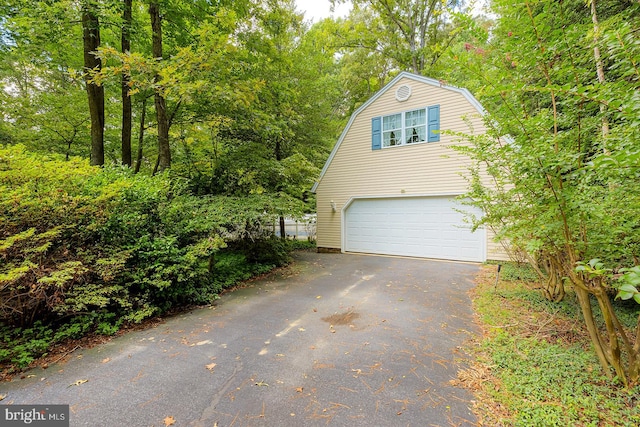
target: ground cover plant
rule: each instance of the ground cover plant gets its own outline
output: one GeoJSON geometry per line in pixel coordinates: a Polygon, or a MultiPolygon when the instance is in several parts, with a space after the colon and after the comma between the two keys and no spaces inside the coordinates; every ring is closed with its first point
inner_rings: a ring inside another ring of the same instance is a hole
{"type": "MultiPolygon", "coordinates": [[[[603,374],[597,358],[591,350],[590,339],[581,319],[580,307],[574,294],[569,291],[561,303],[553,303],[543,297],[540,282],[506,278],[503,274],[496,287],[496,265],[487,265],[477,277],[477,286],[472,292],[472,300],[483,335],[469,347],[475,360],[469,368],[459,372],[458,382],[475,392],[475,411],[482,426],[529,426],[533,425],[556,426],[578,425],[583,426],[634,426],[640,424],[640,386],[629,388],[620,387],[603,374]]],[[[628,304],[620,304],[616,308],[619,318],[624,319],[625,327],[633,327],[638,308],[628,304]]],[[[509,264],[509,271],[518,269],[509,264]]]]}

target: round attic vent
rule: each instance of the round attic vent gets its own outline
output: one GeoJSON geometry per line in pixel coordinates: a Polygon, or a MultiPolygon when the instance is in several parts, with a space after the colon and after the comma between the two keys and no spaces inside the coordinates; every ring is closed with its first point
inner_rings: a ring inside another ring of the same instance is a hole
{"type": "Polygon", "coordinates": [[[411,95],[411,88],[410,86],[405,84],[405,85],[400,86],[396,91],[395,95],[397,100],[400,101],[406,101],[411,95]]]}

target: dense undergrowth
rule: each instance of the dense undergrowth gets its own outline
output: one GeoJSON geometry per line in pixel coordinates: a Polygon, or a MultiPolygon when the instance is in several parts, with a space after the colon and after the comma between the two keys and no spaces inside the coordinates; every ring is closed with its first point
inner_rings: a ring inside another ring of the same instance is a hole
{"type": "MultiPolygon", "coordinates": [[[[470,368],[460,372],[459,379],[476,393],[476,410],[482,426],[566,426],[570,425],[591,426],[635,426],[640,424],[640,384],[626,389],[620,382],[610,380],[605,376],[595,355],[589,350],[590,340],[582,322],[579,304],[571,291],[561,303],[550,302],[543,297],[537,283],[531,280],[528,271],[509,264],[502,272],[496,288],[495,279],[496,266],[486,266],[480,277],[472,298],[485,334],[476,347],[477,362],[470,368]]],[[[633,328],[638,315],[638,305],[617,301],[615,309],[627,328],[633,328]]]]}
{"type": "Polygon", "coordinates": [[[165,174],[153,177],[133,174],[128,169],[113,167],[97,168],[80,159],[63,160],[57,157],[30,153],[20,146],[0,147],[0,364],[14,370],[27,366],[54,344],[91,333],[110,335],[116,333],[124,324],[140,322],[181,306],[210,303],[222,290],[287,262],[293,244],[274,237],[270,226],[278,215],[290,214],[297,210],[296,201],[262,195],[244,197],[198,196],[191,194],[186,183],[165,174]]]}

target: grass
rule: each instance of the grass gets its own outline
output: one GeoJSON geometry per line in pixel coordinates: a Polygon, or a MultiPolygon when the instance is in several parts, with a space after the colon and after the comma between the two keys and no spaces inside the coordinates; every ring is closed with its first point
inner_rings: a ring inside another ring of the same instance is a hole
{"type": "MultiPolygon", "coordinates": [[[[546,301],[526,274],[511,274],[506,281],[503,275],[495,289],[495,266],[486,266],[476,280],[478,284],[472,296],[474,307],[484,332],[482,338],[476,342],[472,349],[475,360],[469,368],[459,373],[459,383],[473,390],[476,396],[475,411],[481,426],[640,426],[640,386],[628,389],[606,379],[593,352],[574,297],[570,291],[563,302],[557,304],[546,301]]],[[[621,306],[621,318],[637,319],[638,306],[621,306]]]]}

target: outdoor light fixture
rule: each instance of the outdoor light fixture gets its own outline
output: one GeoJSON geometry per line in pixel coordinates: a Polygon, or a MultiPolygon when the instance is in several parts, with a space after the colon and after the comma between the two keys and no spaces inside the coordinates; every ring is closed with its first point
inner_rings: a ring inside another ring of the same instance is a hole
{"type": "Polygon", "coordinates": [[[331,205],[332,212],[336,212],[337,211],[336,204],[332,199],[330,203],[331,205]]]}

